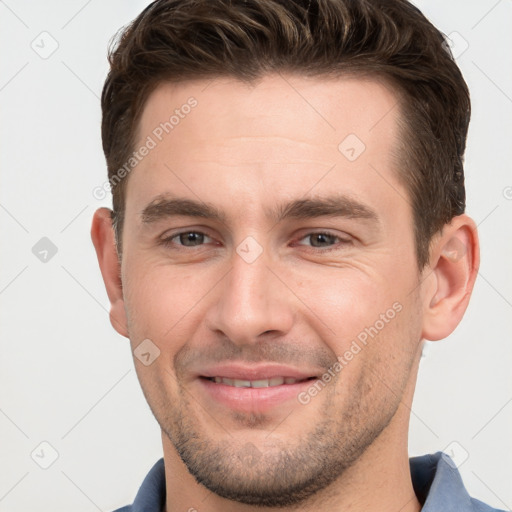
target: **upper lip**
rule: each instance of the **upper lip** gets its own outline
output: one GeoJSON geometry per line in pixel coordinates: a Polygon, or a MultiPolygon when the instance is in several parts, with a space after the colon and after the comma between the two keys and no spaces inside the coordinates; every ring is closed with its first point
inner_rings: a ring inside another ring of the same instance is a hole
{"type": "Polygon", "coordinates": [[[285,365],[271,364],[267,363],[255,365],[229,363],[212,366],[204,369],[198,375],[198,377],[222,377],[230,379],[245,380],[253,381],[258,380],[268,379],[276,377],[286,377],[293,378],[297,380],[302,380],[317,376],[318,373],[314,371],[301,370],[290,366],[285,365]]]}

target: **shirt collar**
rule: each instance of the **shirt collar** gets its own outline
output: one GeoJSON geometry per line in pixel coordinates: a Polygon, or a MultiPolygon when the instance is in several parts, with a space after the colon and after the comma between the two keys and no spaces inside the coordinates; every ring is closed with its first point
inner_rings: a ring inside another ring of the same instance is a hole
{"type": "Polygon", "coordinates": [[[414,490],[420,502],[423,506],[422,512],[432,512],[440,510],[447,512],[473,512],[472,501],[464,486],[459,472],[453,460],[441,451],[434,454],[410,458],[411,476],[414,490]]]}

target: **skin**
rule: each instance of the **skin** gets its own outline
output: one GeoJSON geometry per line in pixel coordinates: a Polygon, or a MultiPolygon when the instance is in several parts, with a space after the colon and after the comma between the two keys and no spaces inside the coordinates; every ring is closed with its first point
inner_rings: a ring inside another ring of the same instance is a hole
{"type": "Polygon", "coordinates": [[[193,95],[199,104],[134,168],[128,177],[122,260],[117,257],[109,209],[99,209],[93,219],[92,236],[111,305],[111,321],[117,331],[131,340],[132,351],[146,338],[156,345],[161,353],[148,367],[133,357],[144,394],[162,430],[168,501],[166,511],[337,510],[417,511],[421,508],[412,490],[407,451],[408,422],[423,339],[438,340],[450,334],[462,318],[471,294],[479,262],[476,226],[466,214],[457,217],[433,238],[428,267],[418,270],[408,194],[397,175],[398,111],[396,94],[378,81],[354,78],[323,79],[288,75],[268,75],[252,86],[230,78],[159,85],[147,101],[139,126],[139,144],[193,95]],[[247,400],[239,407],[230,407],[210,396],[198,374],[210,364],[240,362],[246,365],[283,362],[319,379],[350,347],[359,334],[377,322],[395,303],[401,308],[305,406],[294,397],[271,407],[247,400]],[[295,200],[322,199],[335,193],[349,198],[375,213],[373,219],[352,215],[328,215],[278,219],[268,215],[272,208],[295,200]],[[142,215],[147,206],[174,197],[212,204],[222,215],[222,219],[184,215],[142,215]],[[363,153],[351,162],[337,148],[348,134],[355,134],[366,145],[363,153]],[[249,235],[258,243],[261,254],[249,264],[237,251],[249,235]],[[182,232],[196,232],[189,247],[183,244],[182,232]],[[333,236],[313,236],[320,231],[333,236]]]}

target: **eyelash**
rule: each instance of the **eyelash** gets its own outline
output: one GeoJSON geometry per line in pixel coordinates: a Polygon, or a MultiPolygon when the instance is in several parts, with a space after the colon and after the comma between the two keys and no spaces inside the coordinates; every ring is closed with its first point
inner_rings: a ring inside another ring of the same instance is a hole
{"type": "MultiPolygon", "coordinates": [[[[348,245],[353,243],[352,240],[343,238],[327,231],[313,231],[308,233],[299,239],[296,243],[316,252],[327,252],[333,250],[338,249],[340,245],[348,245]],[[309,237],[315,236],[324,235],[328,237],[334,237],[338,242],[328,247],[316,247],[309,245],[297,243],[309,237]]],[[[173,240],[183,235],[191,234],[202,235],[205,237],[212,239],[213,238],[201,231],[188,230],[176,233],[161,240],[161,244],[165,247],[172,248],[178,250],[184,250],[202,247],[204,243],[194,246],[186,246],[183,244],[177,244],[173,242],[173,240]]]]}

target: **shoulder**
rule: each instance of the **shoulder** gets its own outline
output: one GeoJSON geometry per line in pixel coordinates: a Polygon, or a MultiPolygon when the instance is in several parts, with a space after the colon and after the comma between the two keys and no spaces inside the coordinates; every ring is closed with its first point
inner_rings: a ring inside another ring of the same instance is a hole
{"type": "Polygon", "coordinates": [[[471,503],[473,507],[474,512],[505,512],[504,510],[490,507],[490,506],[476,499],[472,498],[471,499],[471,503]]]}

